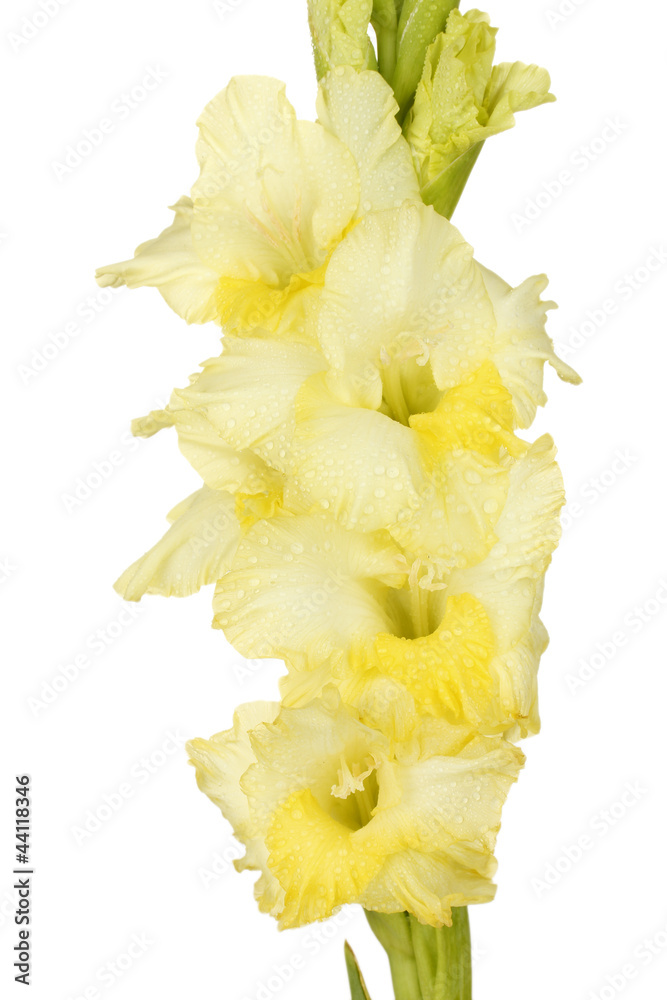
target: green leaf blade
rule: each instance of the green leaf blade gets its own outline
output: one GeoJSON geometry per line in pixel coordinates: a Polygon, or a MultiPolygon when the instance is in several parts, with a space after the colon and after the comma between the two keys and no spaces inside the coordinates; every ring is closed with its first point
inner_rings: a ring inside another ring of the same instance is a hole
{"type": "Polygon", "coordinates": [[[351,1000],[370,1000],[370,996],[367,990],[363,976],[360,969],[355,955],[347,940],[344,947],[345,953],[345,958],[351,992],[351,1000]]]}

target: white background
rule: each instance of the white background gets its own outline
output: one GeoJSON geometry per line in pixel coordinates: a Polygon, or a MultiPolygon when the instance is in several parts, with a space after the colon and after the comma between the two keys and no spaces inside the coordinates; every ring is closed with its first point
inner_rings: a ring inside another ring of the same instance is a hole
{"type": "MultiPolygon", "coordinates": [[[[168,432],[133,446],[126,435],[130,418],[145,413],[217,349],[216,328],[186,327],[152,290],[99,294],[92,277],[95,266],[124,258],[169,222],[167,209],[195,180],[195,119],[206,102],[238,72],[282,77],[301,116],[314,117],[315,88],[303,0],[230,0],[219,14],[210,0],[117,0],[112,4],[69,0],[26,42],[11,41],[41,9],[31,0],[4,0],[1,17],[4,138],[0,261],[4,290],[2,389],[5,478],[0,543],[6,690],[3,700],[0,856],[0,976],[13,997],[27,994],[12,982],[13,775],[30,772],[34,799],[33,1000],[179,998],[257,1000],[347,997],[341,945],[347,934],[359,954],[374,1000],[388,1000],[391,991],[382,953],[355,910],[328,925],[280,934],[252,901],[251,877],[230,871],[234,841],[218,813],[198,791],[179,742],[226,728],[236,703],[274,694],[278,664],[245,665],[210,622],[210,592],[179,602],[148,598],[136,619],[127,618],[110,585],[121,570],[162,533],[165,513],[199,484],[168,432]],[[104,117],[114,126],[93,153],[58,179],[54,165],[104,117]],[[122,458],[112,475],[72,510],[65,497],[115,451],[122,458]],[[151,69],[167,76],[136,108],[121,114],[118,103],[151,69]],[[123,785],[128,794],[112,817],[82,841],[80,827],[123,785]],[[45,708],[36,706],[77,656],[78,663],[45,708]]],[[[586,381],[576,390],[547,375],[551,400],[533,432],[552,431],[558,443],[570,501],[564,538],[548,578],[545,619],[553,640],[540,670],[543,734],[527,743],[528,764],[506,807],[500,840],[497,900],[472,912],[476,1000],[650,1000],[665,993],[667,944],[664,644],[667,594],[665,523],[664,315],[667,231],[664,195],[664,5],[654,0],[632,8],[618,0],[564,0],[561,20],[547,17],[560,0],[494,0],[489,13],[500,28],[499,57],[537,62],[550,68],[559,103],[524,114],[515,130],[488,142],[454,219],[483,261],[513,283],[545,270],[561,310],[550,317],[552,336],[586,381]],[[557,180],[564,169],[572,181],[559,192],[557,180]]]]}

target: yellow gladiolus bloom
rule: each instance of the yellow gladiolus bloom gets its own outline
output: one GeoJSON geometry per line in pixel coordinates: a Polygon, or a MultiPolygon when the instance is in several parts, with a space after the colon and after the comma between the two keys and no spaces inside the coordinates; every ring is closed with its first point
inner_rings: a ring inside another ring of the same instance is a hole
{"type": "Polygon", "coordinates": [[[285,658],[290,668],[282,693],[288,704],[304,704],[334,680],[346,701],[356,706],[366,718],[363,707],[388,678],[424,713],[442,716],[454,724],[467,723],[486,733],[507,732],[515,736],[538,731],[536,670],[547,641],[539,617],[543,577],[560,534],[558,515],[565,497],[550,438],[539,439],[509,470],[507,496],[494,525],[497,540],[483,559],[440,575],[426,559],[409,563],[404,552],[387,532],[364,533],[342,528],[333,517],[283,514],[256,523],[241,540],[229,570],[218,582],[214,599],[215,623],[245,656],[285,658]]]}
{"type": "MultiPolygon", "coordinates": [[[[238,76],[205,108],[198,122],[198,180],[175,206],[172,224],[127,260],[98,270],[99,285],[153,286],[187,323],[217,322],[225,333],[220,354],[205,361],[165,407],[133,422],[133,433],[145,437],[172,426],[182,452],[202,479],[202,487],[170,512],[167,534],[117,580],[116,589],[130,601],[148,595],[187,596],[213,583],[214,624],[243,656],[284,660],[279,701],[242,705],[230,730],[188,744],[199,786],[219,807],[247,852],[236,867],[260,872],[254,891],[260,907],[286,929],[325,919],[351,902],[369,910],[372,928],[389,952],[398,995],[442,988],[447,941],[469,996],[467,915],[454,909],[494,898],[495,843],[503,805],[525,759],[513,742],[539,731],[537,671],[548,638],[539,616],[546,570],[559,539],[563,488],[550,436],[531,442],[520,436],[545,402],[544,363],[573,384],[580,377],[556,356],[546,326],[545,276],[537,274],[514,288],[480,264],[449,218],[485,139],[513,125],[515,112],[552,100],[547,72],[521,63],[494,65],[495,31],[479,10],[460,15],[455,0],[308,0],[318,82],[317,122],[300,121],[278,79],[238,76]],[[368,34],[370,24],[378,37],[377,59],[368,34]],[[448,938],[430,929],[454,927],[448,938]]],[[[353,993],[365,993],[355,962],[348,960],[353,993]]]]}
{"type": "Polygon", "coordinates": [[[330,254],[357,219],[367,212],[399,205],[406,199],[420,197],[408,146],[395,119],[396,106],[391,89],[376,72],[356,73],[351,67],[337,67],[321,83],[318,103],[319,123],[298,120],[280,81],[264,77],[237,77],[207,106],[199,120],[198,158],[201,172],[190,194],[174,205],[175,220],[159,237],[139,246],[132,260],[101,268],[96,274],[100,285],[156,286],[170,306],[189,322],[216,321],[237,334],[259,326],[296,340],[305,338],[305,316],[319,293],[330,254]]]}
{"type": "Polygon", "coordinates": [[[451,907],[493,899],[494,849],[502,805],[524,761],[520,750],[499,738],[481,737],[469,729],[433,719],[420,720],[403,742],[392,742],[379,730],[362,724],[330,689],[321,698],[300,709],[248,705],[237,716],[234,729],[188,745],[201,789],[219,806],[248,851],[240,866],[262,872],[255,891],[261,908],[274,914],[284,928],[327,918],[341,905],[357,902],[369,910],[387,913],[407,911],[433,927],[451,924],[451,907]],[[264,713],[263,722],[251,723],[264,713]]]}
{"type": "Polygon", "coordinates": [[[405,551],[408,561],[424,560],[440,575],[481,561],[497,541],[496,523],[505,505],[512,465],[528,448],[513,431],[532,422],[537,406],[546,400],[542,386],[544,361],[549,361],[562,377],[576,382],[576,374],[556,358],[545,330],[547,303],[540,301],[543,279],[531,279],[515,290],[474,260],[471,249],[452,225],[426,206],[407,205],[367,216],[333,253],[311,327],[317,335],[310,343],[272,339],[255,330],[252,337],[226,340],[221,355],[206,362],[187,388],[175,391],[168,407],[136,423],[136,432],[148,435],[163,426],[176,426],[181,448],[210,488],[257,497],[296,513],[320,509],[355,531],[387,530],[405,551]]]}

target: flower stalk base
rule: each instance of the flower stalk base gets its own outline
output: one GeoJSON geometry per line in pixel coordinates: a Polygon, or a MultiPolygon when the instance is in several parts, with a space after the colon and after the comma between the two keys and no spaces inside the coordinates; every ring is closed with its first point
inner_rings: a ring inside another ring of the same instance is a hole
{"type": "Polygon", "coordinates": [[[369,924],[388,955],[396,1000],[472,1000],[471,954],[470,933],[467,907],[453,907],[452,912],[453,922],[452,927],[437,928],[421,924],[409,913],[383,914],[365,911],[369,924]]]}

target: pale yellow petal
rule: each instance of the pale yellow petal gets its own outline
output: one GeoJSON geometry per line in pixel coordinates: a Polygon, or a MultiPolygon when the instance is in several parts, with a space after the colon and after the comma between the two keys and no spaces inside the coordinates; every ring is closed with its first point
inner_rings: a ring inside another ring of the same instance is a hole
{"type": "Polygon", "coordinates": [[[239,545],[232,571],[220,582],[214,598],[215,624],[244,655],[251,657],[281,657],[293,651],[309,651],[314,661],[324,659],[335,649],[345,648],[354,638],[392,630],[386,597],[387,586],[401,586],[405,578],[405,564],[402,556],[385,533],[365,534],[346,530],[332,519],[315,515],[283,516],[259,523],[250,529],[239,545]]]}
{"type": "Polygon", "coordinates": [[[177,506],[169,515],[171,526],[163,538],[147,553],[124,572],[115,585],[115,589],[127,600],[137,601],[145,594],[161,594],[165,596],[187,596],[197,591],[204,585],[216,582],[228,570],[236,550],[240,536],[239,524],[234,511],[234,499],[230,494],[205,487],[177,506]]]}
{"type": "Polygon", "coordinates": [[[484,105],[489,115],[487,126],[489,135],[513,127],[515,123],[514,114],[519,111],[528,110],[555,100],[554,94],[549,93],[551,82],[549,74],[545,69],[533,64],[527,65],[521,62],[499,64],[493,67],[484,96],[484,105]]]}
{"type": "Polygon", "coordinates": [[[148,437],[167,427],[174,427],[177,431],[180,450],[200,475],[207,486],[215,490],[224,490],[231,493],[274,495],[281,487],[281,477],[257,455],[247,449],[237,450],[225,441],[206,413],[205,409],[191,409],[183,406],[176,390],[168,409],[153,412],[132,422],[133,433],[137,436],[148,437]]]}
{"type": "Polygon", "coordinates": [[[524,759],[520,751],[504,741],[467,735],[462,746],[446,755],[436,755],[408,763],[388,762],[381,764],[378,770],[380,797],[371,822],[362,830],[369,843],[381,844],[391,859],[363,893],[362,902],[367,908],[391,912],[407,909],[422,921],[436,926],[451,923],[451,906],[485,901],[492,897],[494,889],[490,882],[496,868],[492,854],[500,824],[501,810],[510,787],[517,778],[524,759]],[[386,806],[382,801],[385,786],[388,791],[386,806]]]}
{"type": "Polygon", "coordinates": [[[527,445],[514,436],[515,416],[511,393],[503,383],[496,367],[488,361],[460,384],[447,391],[432,412],[410,416],[409,425],[419,432],[423,447],[431,465],[436,465],[442,450],[470,450],[498,463],[503,449],[516,458],[525,452],[527,445]]]}
{"type": "Polygon", "coordinates": [[[293,793],[309,790],[321,807],[327,810],[337,821],[346,823],[350,829],[363,825],[367,818],[359,815],[360,802],[354,793],[362,791],[367,780],[375,771],[378,761],[389,753],[389,741],[380,733],[362,724],[346,707],[335,690],[329,687],[321,697],[302,708],[295,709],[283,707],[271,725],[259,726],[251,733],[251,742],[257,763],[244,776],[241,785],[251,803],[255,824],[268,830],[276,809],[286,802],[293,793]]]}
{"type": "Polygon", "coordinates": [[[342,402],[331,389],[323,376],[314,376],[304,386],[296,400],[296,431],[291,453],[293,474],[297,482],[325,509],[347,527],[367,531],[372,531],[395,524],[404,510],[415,509],[425,486],[418,437],[411,429],[377,411],[342,402]]]}
{"type": "MultiPolygon", "coordinates": [[[[284,84],[267,77],[237,77],[206,107],[199,121],[200,133],[197,150],[202,173],[191,191],[195,207],[193,237],[201,258],[224,279],[238,282],[233,287],[222,283],[218,304],[233,326],[235,313],[246,317],[266,302],[267,292],[290,290],[291,280],[318,270],[354,215],[359,199],[358,173],[351,154],[337,138],[315,123],[298,121],[286,97],[284,84]],[[227,309],[224,298],[232,294],[233,309],[227,309]],[[248,301],[243,308],[238,298],[242,293],[248,301]]],[[[277,317],[266,315],[264,325],[277,317]]],[[[303,290],[298,282],[293,291],[303,290]]]]}
{"type": "Polygon", "coordinates": [[[444,619],[431,635],[412,639],[386,634],[377,636],[372,645],[373,659],[376,669],[402,684],[410,694],[421,712],[445,718],[453,724],[466,723],[480,727],[493,718],[494,699],[497,695],[495,682],[488,667],[495,651],[494,636],[482,604],[468,594],[448,598],[444,619]]]}
{"type": "Polygon", "coordinates": [[[248,449],[272,467],[282,472],[286,471],[294,428],[295,397],[299,389],[308,377],[327,366],[323,356],[315,349],[302,344],[250,338],[239,339],[229,338],[224,341],[222,354],[205,362],[200,373],[193,378],[188,388],[175,391],[170,406],[204,413],[223,441],[239,453],[248,449]]]}
{"type": "Polygon", "coordinates": [[[427,854],[417,850],[407,849],[387,859],[382,869],[365,890],[359,900],[364,909],[383,913],[410,912],[422,923],[437,927],[452,925],[451,907],[490,902],[495,897],[496,887],[492,880],[497,867],[494,858],[487,853],[468,848],[460,862],[456,856],[459,851],[451,848],[447,851],[433,851],[427,854]]]}
{"type": "Polygon", "coordinates": [[[501,720],[523,720],[523,726],[537,724],[536,707],[536,676],[540,655],[545,645],[545,636],[537,615],[541,601],[543,576],[560,536],[559,514],[564,498],[561,476],[554,459],[555,450],[551,439],[545,436],[535,443],[525,457],[517,461],[511,471],[507,502],[495,528],[498,540],[486,558],[474,567],[453,571],[448,581],[448,594],[469,593],[480,601],[488,615],[496,639],[497,653],[490,666],[500,685],[501,720]]]}
{"type": "Polygon", "coordinates": [[[285,892],[285,908],[279,919],[283,928],[325,918],[339,905],[355,901],[384,861],[380,850],[370,851],[366,843],[358,844],[354,833],[368,821],[367,804],[374,802],[375,772],[378,760],[389,753],[389,742],[380,734],[359,723],[341,703],[337,694],[329,689],[323,698],[299,710],[282,709],[273,725],[256,727],[250,739],[257,762],[242,778],[242,788],[248,798],[256,829],[264,831],[269,854],[268,863],[285,892]]]}
{"type": "Polygon", "coordinates": [[[496,542],[496,522],[505,504],[508,486],[508,472],[506,468],[473,452],[457,450],[443,453],[429,473],[428,484],[416,509],[404,511],[397,524],[391,526],[390,533],[412,558],[419,558],[426,562],[433,560],[440,562],[445,569],[477,564],[496,542]]]}
{"type": "MultiPolygon", "coordinates": [[[[472,250],[456,229],[430,207],[406,204],[400,209],[375,213],[363,219],[331,256],[320,306],[317,336],[333,368],[359,370],[362,378],[375,367],[382,377],[386,401],[400,420],[395,403],[395,380],[401,377],[401,366],[407,358],[418,358],[423,365],[429,361],[433,346],[457,336],[463,352],[493,331],[493,312],[479,269],[472,258],[472,250]]],[[[479,367],[478,359],[469,370],[479,367]]]]}
{"type": "Polygon", "coordinates": [[[344,824],[332,818],[319,805],[310,790],[296,793],[275,812],[265,840],[269,851],[269,866],[285,892],[285,907],[280,916],[280,926],[284,929],[327,918],[342,904],[357,902],[382,866],[384,859],[379,846],[360,841],[359,835],[344,824]]]}
{"type": "Polygon", "coordinates": [[[235,713],[233,729],[219,733],[209,740],[197,739],[190,741],[187,747],[191,762],[196,769],[198,786],[220,809],[226,820],[232,825],[236,837],[246,848],[245,857],[235,862],[237,870],[256,870],[262,872],[255,886],[255,895],[262,911],[277,916],[284,906],[284,894],[278,881],[268,867],[268,851],[264,840],[256,834],[247,799],[240,786],[242,776],[255,761],[248,733],[263,723],[272,723],[279,710],[277,703],[257,702],[240,706],[235,713]]]}
{"type": "Polygon", "coordinates": [[[581,380],[579,375],[556,356],[551,339],[546,332],[547,311],[556,307],[554,303],[540,298],[548,283],[545,275],[532,276],[516,288],[512,288],[494,274],[482,267],[485,284],[491,297],[496,318],[496,330],[491,347],[490,356],[498,370],[503,383],[512,394],[519,427],[528,427],[534,419],[537,406],[544,405],[546,398],[543,388],[544,363],[548,362],[562,379],[577,385],[581,380]]]}
{"type": "Polygon", "coordinates": [[[165,300],[172,309],[189,323],[203,323],[216,319],[216,289],[219,275],[201,259],[196,250],[192,234],[193,205],[191,199],[183,197],[173,208],[175,218],[171,225],[156,238],[140,245],[131,260],[99,268],[96,273],[96,278],[101,287],[126,285],[131,288],[146,286],[157,287],[165,300]]]}
{"type": "Polygon", "coordinates": [[[406,199],[419,200],[420,194],[409,147],[396,120],[398,108],[391,88],[379,73],[371,71],[357,72],[350,67],[339,67],[321,80],[317,105],[318,119],[325,128],[343,142],[353,155],[359,172],[360,184],[360,199],[358,215],[362,216],[371,212],[400,206],[406,199]]]}

